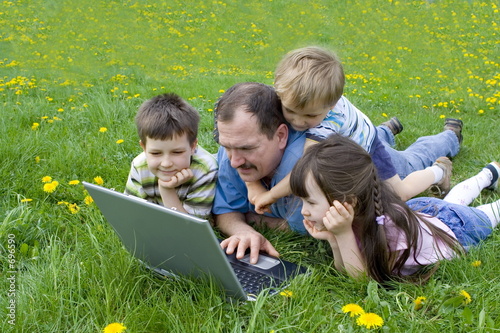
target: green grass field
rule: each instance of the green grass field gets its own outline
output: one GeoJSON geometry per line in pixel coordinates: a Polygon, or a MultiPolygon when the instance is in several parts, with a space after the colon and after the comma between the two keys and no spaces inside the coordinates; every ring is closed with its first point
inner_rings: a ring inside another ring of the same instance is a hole
{"type": "MultiPolygon", "coordinates": [[[[337,52],[343,61],[347,79],[345,95],[377,124],[396,115],[406,127],[398,137],[398,147],[402,150],[420,136],[441,132],[445,117],[461,118],[465,123],[463,147],[454,161],[453,184],[467,178],[487,163],[500,157],[500,47],[499,10],[497,1],[439,1],[325,0],[209,1],[181,1],[19,0],[0,3],[0,134],[0,223],[0,332],[101,332],[109,323],[123,323],[127,332],[360,332],[369,331],[341,309],[351,302],[383,318],[383,332],[500,332],[500,234],[499,230],[465,257],[442,263],[428,285],[397,284],[389,291],[368,280],[356,281],[334,271],[328,244],[298,235],[261,230],[285,258],[308,266],[313,274],[295,279],[283,295],[260,295],[256,302],[230,304],[215,286],[195,280],[159,280],[146,271],[127,253],[94,204],[89,202],[81,182],[102,183],[106,187],[123,191],[132,158],[140,152],[133,118],[142,101],[163,92],[175,92],[190,102],[201,114],[200,144],[213,153],[218,149],[211,136],[214,101],[236,82],[255,81],[272,84],[275,65],[288,50],[309,45],[323,45],[337,52]]],[[[485,192],[472,205],[500,199],[499,192],[485,192]]]]}

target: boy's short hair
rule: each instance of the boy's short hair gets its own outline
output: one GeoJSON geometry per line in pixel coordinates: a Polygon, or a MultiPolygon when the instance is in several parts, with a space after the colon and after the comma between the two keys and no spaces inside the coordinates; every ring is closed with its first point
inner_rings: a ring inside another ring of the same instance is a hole
{"type": "Polygon", "coordinates": [[[240,108],[244,108],[245,111],[254,115],[258,123],[261,133],[272,139],[276,131],[281,124],[287,123],[283,115],[281,102],[273,87],[265,84],[254,82],[245,82],[235,84],[224,93],[217,102],[215,109],[215,120],[214,139],[218,143],[218,133],[217,122],[232,122],[235,112],[240,108]]]}
{"type": "Polygon", "coordinates": [[[175,136],[186,134],[191,145],[196,141],[198,132],[198,126],[200,118],[198,111],[179,96],[172,93],[169,93],[156,96],[146,101],[141,105],[135,118],[138,134],[142,142],[145,144],[148,137],[155,140],[171,140],[175,136]]]}
{"type": "Polygon", "coordinates": [[[342,65],[338,57],[332,52],[324,48],[316,46],[311,46],[294,50],[285,55],[278,65],[275,72],[275,84],[276,91],[285,105],[293,109],[302,109],[307,104],[312,103],[326,107],[333,107],[342,96],[345,82],[345,78],[342,65]]]}

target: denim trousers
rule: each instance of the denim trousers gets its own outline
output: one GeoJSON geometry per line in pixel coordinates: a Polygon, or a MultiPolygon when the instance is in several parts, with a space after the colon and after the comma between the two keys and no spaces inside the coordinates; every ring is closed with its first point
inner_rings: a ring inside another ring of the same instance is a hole
{"type": "Polygon", "coordinates": [[[420,197],[418,198],[410,199],[407,203],[412,210],[436,217],[448,226],[454,233],[460,244],[467,250],[472,246],[477,245],[481,241],[488,237],[492,232],[492,226],[491,222],[486,214],[477,208],[447,202],[437,198],[432,198],[420,197]]]}
{"type": "Polygon", "coordinates": [[[399,151],[393,148],[395,144],[395,138],[393,134],[387,126],[382,125],[377,127],[377,135],[387,151],[399,176],[403,179],[412,172],[425,169],[433,164],[437,158],[443,156],[452,157],[458,154],[460,147],[456,134],[450,130],[446,130],[438,134],[429,136],[424,136],[419,138],[405,150],[399,151]]]}

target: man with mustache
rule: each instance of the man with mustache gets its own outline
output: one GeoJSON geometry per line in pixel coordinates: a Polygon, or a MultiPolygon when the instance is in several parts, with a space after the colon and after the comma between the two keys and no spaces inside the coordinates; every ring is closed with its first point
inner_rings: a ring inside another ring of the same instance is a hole
{"type": "Polygon", "coordinates": [[[281,103],[273,88],[263,84],[250,82],[237,84],[226,91],[217,103],[215,113],[215,138],[221,146],[218,152],[219,173],[213,210],[216,224],[222,232],[229,236],[221,244],[228,254],[236,253],[237,258],[241,259],[249,247],[250,251],[250,262],[256,264],[260,250],[274,256],[280,255],[267,239],[252,227],[251,223],[262,224],[283,230],[289,229],[301,233],[306,233],[300,208],[300,200],[292,196],[283,197],[270,207],[270,212],[263,215],[256,214],[253,206],[249,201],[245,182],[261,181],[266,188],[271,188],[289,174],[297,161],[302,156],[305,140],[305,132],[297,132],[288,126],[283,116],[281,103]]]}

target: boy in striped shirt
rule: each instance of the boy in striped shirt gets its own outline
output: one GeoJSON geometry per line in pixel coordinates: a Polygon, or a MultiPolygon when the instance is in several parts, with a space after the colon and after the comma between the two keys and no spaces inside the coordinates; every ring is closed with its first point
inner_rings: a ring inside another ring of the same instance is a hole
{"type": "Polygon", "coordinates": [[[196,109],[190,105],[176,94],[169,93],[160,95],[148,100],[141,105],[135,119],[141,146],[144,150],[132,162],[131,168],[125,190],[126,194],[133,195],[178,211],[204,218],[208,218],[211,212],[214,197],[218,167],[216,159],[198,144],[197,136],[200,117],[196,109]]]}

